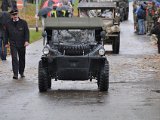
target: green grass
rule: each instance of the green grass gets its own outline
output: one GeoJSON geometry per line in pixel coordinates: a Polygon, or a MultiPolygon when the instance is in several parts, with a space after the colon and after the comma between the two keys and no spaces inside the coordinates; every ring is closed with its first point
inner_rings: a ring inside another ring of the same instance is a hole
{"type": "Polygon", "coordinates": [[[37,33],[36,30],[30,30],[30,43],[32,43],[42,38],[42,31],[40,29],[37,33]]]}

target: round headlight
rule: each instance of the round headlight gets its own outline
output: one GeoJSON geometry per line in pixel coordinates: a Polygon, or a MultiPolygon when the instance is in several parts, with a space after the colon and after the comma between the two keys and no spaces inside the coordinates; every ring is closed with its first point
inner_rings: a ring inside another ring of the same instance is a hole
{"type": "Polygon", "coordinates": [[[103,56],[105,53],[105,49],[100,49],[99,51],[99,55],[103,56]]]}
{"type": "Polygon", "coordinates": [[[49,54],[49,50],[46,46],[43,50],[43,52],[45,55],[49,54]]]}

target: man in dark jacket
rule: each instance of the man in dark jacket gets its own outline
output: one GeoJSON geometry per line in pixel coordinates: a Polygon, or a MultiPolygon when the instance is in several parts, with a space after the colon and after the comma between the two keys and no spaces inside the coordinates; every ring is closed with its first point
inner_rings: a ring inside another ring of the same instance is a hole
{"type": "Polygon", "coordinates": [[[156,24],[152,30],[151,29],[151,34],[156,34],[158,39],[157,44],[158,49],[158,53],[160,53],[160,18],[158,18],[158,20],[156,24]]]}
{"type": "Polygon", "coordinates": [[[11,12],[10,12],[12,20],[6,24],[6,35],[5,46],[8,47],[8,43],[9,41],[10,45],[12,60],[12,66],[13,72],[14,74],[13,79],[18,79],[18,71],[21,76],[22,77],[26,77],[24,76],[25,62],[25,56],[26,46],[30,45],[29,44],[29,31],[27,23],[25,20],[19,18],[18,15],[18,10],[11,10],[11,12]]]}

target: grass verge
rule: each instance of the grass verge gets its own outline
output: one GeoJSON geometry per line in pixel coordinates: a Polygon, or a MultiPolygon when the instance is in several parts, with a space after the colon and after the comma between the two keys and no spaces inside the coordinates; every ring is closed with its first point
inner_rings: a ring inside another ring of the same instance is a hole
{"type": "Polygon", "coordinates": [[[42,31],[40,29],[37,33],[36,30],[34,30],[30,29],[30,43],[32,43],[42,38],[42,31]]]}

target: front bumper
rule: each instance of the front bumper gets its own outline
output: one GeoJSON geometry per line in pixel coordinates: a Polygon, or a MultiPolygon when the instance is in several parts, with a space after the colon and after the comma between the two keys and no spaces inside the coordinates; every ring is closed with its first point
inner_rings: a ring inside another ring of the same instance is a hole
{"type": "Polygon", "coordinates": [[[51,76],[55,76],[57,79],[64,80],[86,80],[90,79],[91,76],[96,76],[96,74],[104,65],[106,60],[107,60],[105,56],[100,57],[99,55],[98,57],[96,56],[92,57],[88,56],[58,56],[54,57],[42,57],[43,66],[44,64],[46,68],[47,67],[51,76]]]}

